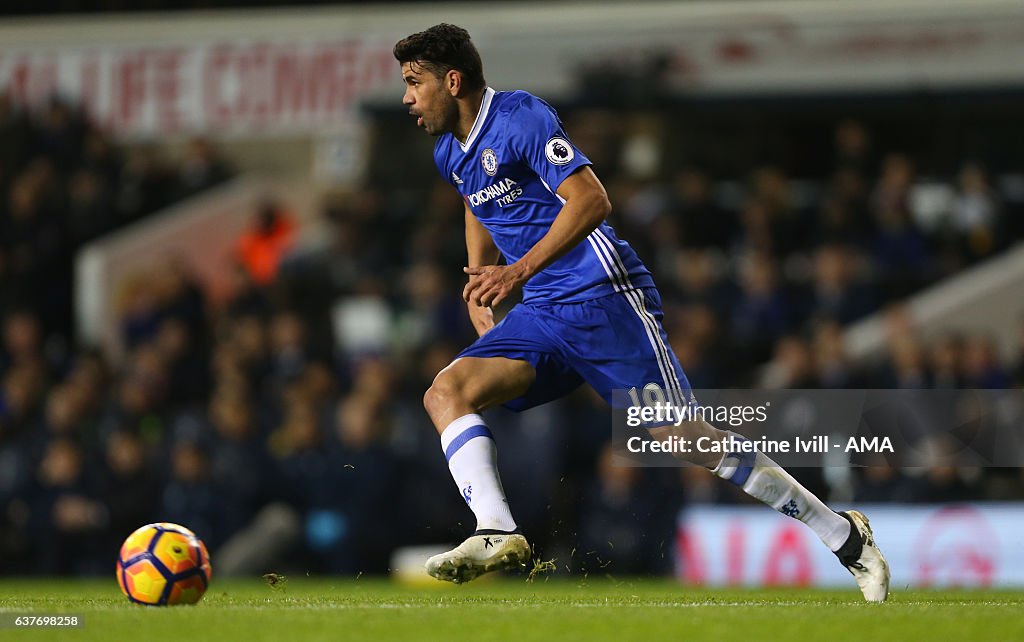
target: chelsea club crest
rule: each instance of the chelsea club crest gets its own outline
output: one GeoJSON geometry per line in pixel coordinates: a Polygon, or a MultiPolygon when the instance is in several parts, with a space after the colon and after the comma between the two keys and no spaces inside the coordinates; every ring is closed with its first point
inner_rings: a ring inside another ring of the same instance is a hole
{"type": "Polygon", "coordinates": [[[490,176],[494,176],[496,174],[498,167],[498,162],[494,149],[488,148],[481,153],[481,163],[485,172],[490,176]]]}

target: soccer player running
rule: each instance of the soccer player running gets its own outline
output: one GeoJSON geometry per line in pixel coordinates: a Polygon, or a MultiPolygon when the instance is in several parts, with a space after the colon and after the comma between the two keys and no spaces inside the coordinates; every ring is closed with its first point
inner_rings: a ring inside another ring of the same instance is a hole
{"type": "MultiPolygon", "coordinates": [[[[394,48],[405,86],[403,101],[420,126],[437,139],[433,156],[439,172],[464,197],[468,283],[462,292],[479,338],[438,374],[424,396],[424,405],[437,429],[455,484],[477,519],[477,530],[457,548],[430,558],[425,567],[434,578],[461,583],[488,572],[526,564],[531,548],[514,520],[501,486],[493,438],[479,412],[498,404],[519,411],[560,398],[586,381],[610,403],[613,389],[656,388],[678,405],[693,399],[687,378],[667,343],[659,296],[647,267],[605,221],[611,210],[607,194],[583,153],[571,143],[552,107],[525,91],[496,91],[486,85],[480,57],[466,30],[444,23],[402,39],[394,48]],[[523,299],[495,326],[492,308],[520,289],[523,299]]],[[[688,461],[705,467],[770,506],[807,524],[854,576],[867,601],[886,600],[890,569],[874,541],[868,521],[859,511],[834,512],[763,453],[728,452],[723,454],[687,454],[688,461]]],[[[730,434],[699,420],[682,424],[682,437],[726,440],[730,434]]]]}

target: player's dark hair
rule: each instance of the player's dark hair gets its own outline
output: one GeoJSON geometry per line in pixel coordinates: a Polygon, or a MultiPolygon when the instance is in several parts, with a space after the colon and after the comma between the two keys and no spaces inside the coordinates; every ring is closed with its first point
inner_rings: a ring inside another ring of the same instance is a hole
{"type": "Polygon", "coordinates": [[[442,22],[424,31],[413,34],[399,41],[395,46],[393,52],[396,59],[401,63],[414,62],[423,66],[439,77],[453,69],[460,71],[468,89],[481,89],[486,85],[484,77],[481,58],[467,31],[460,27],[442,22]]]}

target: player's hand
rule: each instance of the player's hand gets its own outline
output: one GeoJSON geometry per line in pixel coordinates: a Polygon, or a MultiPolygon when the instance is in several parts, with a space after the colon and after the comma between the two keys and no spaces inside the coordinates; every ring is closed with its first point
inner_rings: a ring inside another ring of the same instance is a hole
{"type": "Polygon", "coordinates": [[[483,336],[484,334],[495,326],[493,308],[474,305],[470,304],[468,308],[470,319],[479,336],[483,336]]]}
{"type": "Polygon", "coordinates": [[[470,275],[470,279],[464,289],[463,297],[466,302],[477,306],[490,307],[497,305],[522,286],[529,279],[522,267],[515,263],[510,265],[502,266],[494,265],[475,267],[465,267],[464,272],[470,275]]]}

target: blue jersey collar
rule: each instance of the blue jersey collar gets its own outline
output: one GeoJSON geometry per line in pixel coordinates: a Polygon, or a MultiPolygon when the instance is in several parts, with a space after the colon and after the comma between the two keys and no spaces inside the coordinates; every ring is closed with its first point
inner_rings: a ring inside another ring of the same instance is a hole
{"type": "Polygon", "coordinates": [[[464,153],[468,151],[473,144],[479,133],[487,116],[495,92],[492,88],[487,87],[484,93],[481,105],[473,125],[465,143],[456,140],[464,153]]]}

